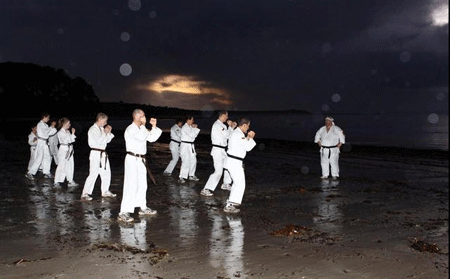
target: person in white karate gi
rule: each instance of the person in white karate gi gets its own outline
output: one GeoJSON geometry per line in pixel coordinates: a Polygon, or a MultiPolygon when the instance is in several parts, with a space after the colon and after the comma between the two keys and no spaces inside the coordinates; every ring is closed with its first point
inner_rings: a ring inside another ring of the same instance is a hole
{"type": "Polygon", "coordinates": [[[27,171],[28,172],[35,159],[35,152],[37,144],[38,139],[37,136],[37,126],[35,125],[33,126],[32,126],[30,134],[28,136],[28,143],[30,146],[30,158],[28,166],[27,171]]]}
{"type": "Polygon", "coordinates": [[[229,197],[223,212],[232,213],[237,213],[241,210],[237,208],[242,202],[243,197],[246,185],[245,176],[243,165],[243,161],[247,153],[256,146],[256,142],[254,141],[255,133],[254,131],[248,131],[250,127],[250,119],[242,118],[239,122],[237,128],[232,133],[229,140],[227,154],[227,158],[225,166],[228,170],[233,181],[233,185],[231,189],[229,197]]]}
{"type": "Polygon", "coordinates": [[[169,176],[171,175],[179,159],[180,155],[181,133],[181,128],[183,124],[183,123],[182,119],[177,119],[175,124],[171,127],[170,134],[171,140],[169,146],[172,156],[172,160],[171,160],[166,168],[163,173],[164,175],[169,176]]]}
{"type": "Polygon", "coordinates": [[[136,207],[140,207],[139,215],[155,215],[157,211],[147,207],[146,197],[147,187],[147,169],[145,156],[147,152],[147,142],[154,142],[159,138],[162,133],[161,129],[157,127],[157,119],[151,118],[149,122],[152,126],[151,130],[146,129],[146,120],[145,113],[139,109],[133,110],[133,122],[126,129],[124,135],[127,154],[125,158],[123,195],[120,210],[118,217],[118,221],[131,222],[135,219],[129,215],[134,212],[136,207]]]}
{"type": "Polygon", "coordinates": [[[325,126],[321,127],[316,133],[314,142],[318,144],[320,148],[320,157],[322,173],[321,179],[327,179],[330,174],[330,167],[332,179],[338,179],[339,175],[339,168],[338,159],[339,161],[340,148],[345,142],[345,136],[342,129],[335,125],[333,118],[329,116],[325,118],[325,126]]]}
{"type": "Polygon", "coordinates": [[[71,124],[69,119],[64,117],[59,120],[58,127],[60,127],[57,136],[60,146],[58,152],[58,165],[56,169],[55,174],[54,185],[57,187],[61,187],[61,183],[63,183],[67,178],[68,186],[79,186],[73,179],[74,175],[74,157],[73,155],[74,151],[73,144],[76,138],[75,133],[75,128],[70,128],[71,124]]]}
{"type": "Polygon", "coordinates": [[[194,142],[200,131],[196,123],[195,125],[193,116],[187,116],[185,123],[182,127],[181,132],[180,156],[182,161],[180,169],[179,180],[180,183],[185,183],[187,179],[194,181],[200,180],[195,176],[197,161],[196,154],[194,142]]]}
{"type": "Polygon", "coordinates": [[[211,130],[211,134],[212,148],[210,153],[213,158],[214,169],[214,173],[211,174],[207,182],[204,187],[201,191],[200,194],[204,196],[213,196],[213,193],[217,186],[223,174],[223,183],[220,189],[227,190],[231,190],[231,179],[228,171],[224,171],[224,166],[227,158],[226,149],[228,144],[228,140],[232,132],[236,126],[235,123],[228,119],[228,111],[220,111],[218,118],[214,123],[211,130]],[[224,124],[227,123],[228,127],[224,124]]]}
{"type": "Polygon", "coordinates": [[[108,117],[105,113],[97,113],[96,122],[88,129],[88,143],[91,149],[89,159],[90,163],[89,174],[85,182],[81,197],[82,200],[92,200],[91,196],[98,176],[100,175],[101,181],[101,187],[102,197],[109,198],[117,196],[109,190],[111,179],[111,173],[108,155],[105,149],[107,145],[114,137],[111,126],[107,125],[108,117]]]}
{"type": "MultiPolygon", "coordinates": [[[[57,166],[59,162],[58,157],[58,148],[59,142],[57,134],[57,132],[56,132],[53,134],[49,135],[48,142],[51,158],[55,163],[56,167],[57,166]]],[[[51,122],[51,126],[56,127],[57,127],[58,122],[54,120],[52,121],[51,122]]]]}
{"type": "Polygon", "coordinates": [[[35,159],[33,163],[30,167],[26,176],[28,179],[33,180],[36,174],[40,167],[41,167],[45,178],[53,178],[53,176],[50,172],[51,164],[51,157],[48,144],[48,140],[49,136],[57,132],[57,131],[53,124],[52,126],[48,126],[47,123],[51,117],[47,112],[42,115],[41,121],[37,125],[37,137],[38,139],[35,152],[35,159]]]}

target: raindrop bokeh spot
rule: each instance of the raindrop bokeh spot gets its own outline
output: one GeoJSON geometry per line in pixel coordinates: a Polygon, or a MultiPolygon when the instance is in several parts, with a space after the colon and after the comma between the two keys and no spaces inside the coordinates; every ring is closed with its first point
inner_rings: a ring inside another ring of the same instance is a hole
{"type": "Polygon", "coordinates": [[[439,120],[439,116],[435,113],[431,113],[428,117],[428,122],[432,124],[436,124],[439,120]]]}
{"type": "Polygon", "coordinates": [[[128,2],[128,6],[130,10],[135,11],[136,11],[140,10],[141,6],[141,1],[139,0],[129,0],[128,2]]]}
{"type": "Polygon", "coordinates": [[[125,63],[121,65],[119,70],[121,75],[125,76],[129,76],[132,72],[132,66],[127,63],[125,63]]]}

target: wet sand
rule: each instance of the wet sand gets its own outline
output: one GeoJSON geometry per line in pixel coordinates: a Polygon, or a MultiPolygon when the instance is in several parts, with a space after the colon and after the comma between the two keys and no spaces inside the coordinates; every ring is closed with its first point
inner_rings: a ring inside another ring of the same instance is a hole
{"type": "Polygon", "coordinates": [[[258,145],[245,160],[247,187],[240,213],[233,215],[222,211],[229,192],[217,188],[213,198],[198,195],[213,170],[207,137],[199,138],[197,175],[201,181],[177,184],[179,163],[171,178],[161,175],[171,157],[168,148],[168,135],[164,134],[158,143],[149,145],[150,165],[159,185],[149,184],[147,195],[148,206],[159,211],[154,217],[140,217],[135,213],[136,222],[128,225],[116,221],[121,201],[123,178],[124,143],[119,134],[108,147],[112,171],[111,191],[119,195],[114,199],[100,198],[99,180],[94,190],[93,201],[80,201],[82,186],[88,173],[88,149],[84,138],[79,137],[75,146],[75,179],[81,186],[54,189],[51,180],[41,178],[31,183],[24,178],[29,152],[25,141],[1,141],[0,174],[0,208],[3,218],[0,228],[0,278],[200,278],[448,278],[448,152],[420,152],[351,148],[343,152],[340,159],[341,177],[338,181],[320,179],[319,153],[311,144],[257,140],[258,145]],[[412,245],[416,239],[440,247],[439,253],[415,250],[412,245]],[[272,232],[286,228],[290,224],[307,228],[287,236],[273,236],[272,232]]]}

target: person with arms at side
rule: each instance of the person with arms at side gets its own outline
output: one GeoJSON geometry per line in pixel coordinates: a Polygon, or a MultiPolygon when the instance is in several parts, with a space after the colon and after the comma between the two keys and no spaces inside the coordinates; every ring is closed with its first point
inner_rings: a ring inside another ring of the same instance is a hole
{"type": "Polygon", "coordinates": [[[79,186],[73,179],[74,175],[74,157],[73,155],[74,151],[73,144],[76,138],[75,133],[75,128],[70,128],[71,124],[69,119],[64,117],[59,120],[59,124],[58,126],[60,129],[57,134],[58,139],[60,146],[58,152],[58,165],[55,172],[55,177],[54,181],[55,187],[61,187],[61,183],[63,183],[66,178],[68,182],[68,186],[79,186]]]}
{"type": "Polygon", "coordinates": [[[224,209],[224,212],[231,213],[237,213],[240,211],[237,206],[241,205],[246,185],[245,175],[244,171],[243,162],[247,152],[251,150],[256,146],[256,142],[254,141],[255,133],[254,131],[248,131],[250,127],[250,119],[242,118],[239,122],[237,128],[232,133],[229,140],[227,155],[228,156],[225,167],[229,172],[233,183],[228,200],[224,209]]]}
{"type": "Polygon", "coordinates": [[[232,131],[236,127],[232,121],[228,119],[228,111],[220,111],[218,118],[214,123],[211,130],[211,138],[212,144],[211,155],[213,159],[214,169],[214,173],[211,174],[206,184],[202,190],[201,190],[200,194],[204,196],[213,196],[213,193],[217,186],[223,174],[223,183],[220,189],[227,190],[231,190],[231,179],[228,171],[224,171],[224,167],[227,157],[226,153],[226,149],[228,144],[228,140],[232,131]],[[228,127],[224,124],[227,123],[228,127]]]}
{"type": "Polygon", "coordinates": [[[33,163],[30,167],[26,176],[29,179],[33,180],[39,168],[41,167],[45,178],[53,178],[53,176],[50,172],[51,164],[51,156],[48,144],[48,140],[49,136],[56,133],[57,131],[54,125],[50,126],[46,125],[50,118],[50,116],[48,113],[44,113],[41,118],[41,121],[37,125],[37,131],[36,131],[38,139],[35,152],[35,159],[33,163]]]}
{"type": "Polygon", "coordinates": [[[339,160],[340,148],[345,142],[345,136],[342,129],[335,125],[333,118],[329,116],[325,118],[325,126],[321,127],[316,133],[314,142],[318,144],[320,148],[320,157],[322,173],[321,179],[328,179],[330,172],[331,167],[331,175],[334,180],[338,179],[339,175],[339,166],[338,162],[339,160]]]}
{"type": "Polygon", "coordinates": [[[133,222],[134,218],[129,215],[134,212],[136,207],[140,207],[139,215],[155,215],[157,211],[147,207],[146,195],[147,191],[147,164],[145,156],[147,152],[147,142],[154,142],[159,138],[162,133],[161,129],[157,127],[157,119],[152,118],[148,121],[152,126],[151,130],[146,129],[146,120],[145,113],[140,109],[135,109],[132,114],[133,121],[126,129],[124,135],[127,154],[125,158],[124,171],[124,178],[123,195],[118,220],[125,222],[133,222]]]}
{"type": "Polygon", "coordinates": [[[194,181],[200,180],[195,176],[197,161],[195,147],[194,142],[200,131],[197,125],[198,124],[194,124],[194,116],[187,116],[184,124],[181,129],[181,134],[180,155],[182,163],[180,168],[179,181],[181,183],[185,183],[187,179],[194,181]]]}
{"type": "Polygon", "coordinates": [[[170,133],[171,139],[169,146],[172,156],[172,160],[171,160],[166,168],[163,173],[164,175],[169,176],[171,175],[179,159],[180,155],[181,133],[181,128],[183,124],[183,123],[182,119],[177,119],[175,124],[171,127],[170,133]]]}
{"type": "Polygon", "coordinates": [[[82,200],[92,200],[91,196],[98,176],[101,178],[101,187],[102,197],[115,197],[116,195],[109,191],[111,179],[111,173],[109,159],[106,149],[107,144],[114,138],[111,125],[107,125],[108,117],[105,113],[97,113],[96,122],[88,129],[88,144],[91,149],[89,159],[89,174],[84,185],[81,197],[82,200]]]}

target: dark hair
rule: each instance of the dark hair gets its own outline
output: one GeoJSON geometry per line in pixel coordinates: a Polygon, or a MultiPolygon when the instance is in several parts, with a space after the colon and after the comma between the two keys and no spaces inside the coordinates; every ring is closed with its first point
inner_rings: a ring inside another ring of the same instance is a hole
{"type": "Polygon", "coordinates": [[[177,118],[175,122],[177,124],[181,122],[182,123],[183,123],[183,119],[181,118],[177,118]]]}
{"type": "Polygon", "coordinates": [[[250,124],[250,120],[248,118],[244,118],[244,117],[240,119],[238,125],[239,126],[241,126],[245,124],[250,124]]]}
{"type": "Polygon", "coordinates": [[[222,116],[223,115],[227,114],[229,113],[225,110],[220,110],[218,113],[218,117],[222,116]]]}
{"type": "Polygon", "coordinates": [[[44,117],[48,117],[51,115],[47,112],[45,112],[41,114],[41,119],[46,118],[44,117]]]}
{"type": "Polygon", "coordinates": [[[188,120],[193,119],[193,116],[191,115],[186,115],[185,117],[185,121],[183,122],[186,122],[188,120]]]}

